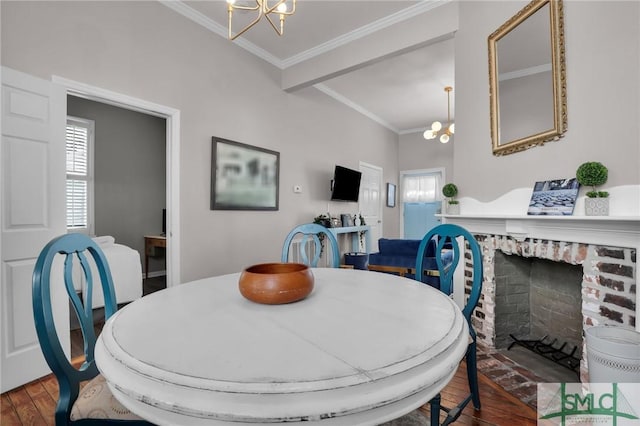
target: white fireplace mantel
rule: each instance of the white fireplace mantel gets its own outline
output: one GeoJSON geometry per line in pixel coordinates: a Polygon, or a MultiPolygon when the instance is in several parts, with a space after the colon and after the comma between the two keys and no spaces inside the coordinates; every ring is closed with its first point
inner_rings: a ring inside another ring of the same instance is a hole
{"type": "Polygon", "coordinates": [[[522,241],[528,238],[558,241],[563,241],[619,247],[638,248],[640,244],[640,216],[624,217],[564,216],[502,216],[494,215],[490,216],[480,215],[442,215],[447,223],[455,223],[475,233],[507,235],[518,241],[522,241]]]}
{"type": "MultiPolygon", "coordinates": [[[[584,196],[578,199],[572,216],[530,216],[526,214],[532,190],[526,188],[514,190],[493,201],[484,203],[471,198],[460,198],[460,215],[440,215],[445,223],[457,224],[475,234],[506,235],[518,241],[529,239],[540,239],[636,249],[636,253],[640,253],[640,185],[628,185],[609,189],[611,195],[609,216],[584,216],[584,196]]],[[[640,318],[640,290],[636,295],[636,318],[640,318]]],[[[463,277],[456,277],[456,288],[462,288],[463,277]]],[[[636,287],[640,289],[640,274],[636,273],[636,287]]],[[[636,329],[640,332],[640,319],[636,324],[636,329]]]]}
{"type": "Polygon", "coordinates": [[[441,215],[446,223],[457,223],[472,232],[503,235],[508,235],[517,240],[521,241],[527,238],[533,238],[634,248],[640,248],[640,185],[627,185],[609,189],[610,195],[610,216],[584,216],[584,197],[578,197],[573,216],[531,216],[526,214],[532,190],[528,188],[516,189],[495,200],[484,203],[471,198],[460,198],[460,215],[441,215]]]}

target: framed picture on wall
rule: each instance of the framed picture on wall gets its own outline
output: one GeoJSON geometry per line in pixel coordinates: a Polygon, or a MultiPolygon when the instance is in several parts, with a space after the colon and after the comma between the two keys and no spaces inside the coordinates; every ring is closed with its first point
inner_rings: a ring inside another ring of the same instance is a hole
{"type": "Polygon", "coordinates": [[[211,197],[210,206],[211,210],[279,210],[279,152],[253,146],[220,138],[212,137],[211,197]]]}
{"type": "Polygon", "coordinates": [[[396,185],[391,183],[387,183],[387,206],[390,207],[395,207],[396,203],[396,185]]]}

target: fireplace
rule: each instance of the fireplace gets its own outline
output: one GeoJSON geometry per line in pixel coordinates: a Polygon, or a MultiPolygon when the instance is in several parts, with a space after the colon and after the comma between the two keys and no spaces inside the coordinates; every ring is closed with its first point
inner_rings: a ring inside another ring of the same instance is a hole
{"type": "MultiPolygon", "coordinates": [[[[526,216],[526,208],[530,191],[517,190],[491,203],[481,203],[471,199],[461,199],[461,215],[445,215],[445,222],[459,224],[473,233],[482,247],[484,280],[481,300],[472,320],[478,334],[478,343],[494,350],[510,344],[510,334],[526,339],[543,337],[546,329],[553,338],[567,342],[566,348],[571,351],[570,345],[577,346],[576,353],[580,363],[580,379],[588,382],[588,368],[583,338],[585,328],[601,324],[640,328],[637,319],[640,308],[640,296],[637,291],[638,274],[636,257],[640,244],[640,216],[638,199],[640,188],[636,186],[624,190],[630,205],[612,211],[612,216],[600,217],[580,216],[578,202],[574,216],[526,216]],[[552,313],[571,314],[564,317],[554,317],[550,321],[562,322],[566,329],[575,329],[565,334],[559,332],[567,331],[539,326],[541,313],[532,312],[531,305],[523,302],[537,299],[546,300],[552,313]],[[514,269],[533,279],[520,284],[509,276],[514,269]],[[518,319],[514,312],[519,309],[526,320],[518,319]],[[543,274],[551,274],[536,281],[543,274]]],[[[467,285],[464,277],[471,273],[468,264],[463,272],[456,271],[456,288],[467,285]]],[[[457,302],[461,303],[460,295],[465,292],[457,292],[457,302]]]]}
{"type": "Polygon", "coordinates": [[[513,335],[518,339],[535,340],[545,336],[567,346],[567,351],[579,346],[577,353],[581,355],[582,331],[581,294],[582,270],[579,266],[542,259],[508,255],[498,250],[494,255],[495,294],[495,348],[502,349],[511,346],[514,340],[513,335]]]}
{"type": "MultiPolygon", "coordinates": [[[[501,348],[509,344],[511,333],[521,338],[541,338],[546,334],[578,347],[576,353],[583,353],[582,334],[585,327],[601,324],[622,325],[636,327],[636,286],[635,281],[636,249],[536,239],[518,241],[507,235],[476,234],[476,238],[482,247],[484,268],[483,301],[474,314],[473,322],[478,334],[478,340],[490,348],[501,348]],[[507,261],[503,258],[518,255],[517,266],[510,265],[507,270],[520,269],[519,273],[535,278],[529,281],[526,286],[500,276],[500,264],[507,261]],[[547,312],[533,312],[531,305],[525,306],[524,300],[537,300],[551,309],[540,309],[547,312]],[[530,322],[517,321],[513,310],[521,310],[530,322]],[[551,326],[543,324],[541,317],[551,315],[551,326]],[[578,311],[579,330],[570,331],[575,328],[576,317],[570,313],[578,311]],[[569,271],[559,267],[562,262],[573,266],[569,271]],[[507,300],[519,302],[515,307],[508,305],[507,300]],[[525,262],[528,258],[536,259],[533,263],[525,262]],[[559,320],[567,327],[557,327],[559,320]],[[570,288],[576,287],[578,298],[570,288]],[[546,265],[547,262],[554,262],[559,265],[546,265]],[[499,328],[500,322],[508,324],[499,328]],[[533,275],[531,269],[539,269],[533,275]],[[548,277],[539,277],[544,273],[548,277]]],[[[581,378],[587,380],[586,357],[582,357],[581,378]]]]}
{"type": "MultiPolygon", "coordinates": [[[[494,260],[495,282],[495,349],[508,349],[508,354],[513,354],[512,348],[519,346],[575,373],[579,372],[582,349],[582,328],[581,295],[582,267],[559,262],[504,254],[496,250],[494,260]]],[[[524,365],[539,374],[533,363],[525,362],[524,365]]]]}

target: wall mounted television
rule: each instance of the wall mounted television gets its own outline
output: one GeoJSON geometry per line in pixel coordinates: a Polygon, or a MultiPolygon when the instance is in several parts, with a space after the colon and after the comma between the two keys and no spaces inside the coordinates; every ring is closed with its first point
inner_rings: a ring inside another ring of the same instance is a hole
{"type": "Polygon", "coordinates": [[[342,201],[357,202],[359,198],[359,194],[361,178],[361,172],[359,171],[350,169],[336,164],[334,172],[334,176],[332,183],[331,200],[336,201],[342,201]]]}

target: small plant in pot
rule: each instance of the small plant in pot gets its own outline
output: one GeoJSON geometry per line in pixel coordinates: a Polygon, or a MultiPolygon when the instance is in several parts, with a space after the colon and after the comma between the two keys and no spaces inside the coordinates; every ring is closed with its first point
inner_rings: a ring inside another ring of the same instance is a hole
{"type": "Polygon", "coordinates": [[[609,193],[606,191],[597,191],[595,187],[606,183],[608,176],[608,168],[599,162],[585,162],[579,166],[576,172],[576,179],[581,185],[590,186],[593,190],[586,192],[585,205],[585,214],[589,216],[606,216],[609,212],[609,193]]]}
{"type": "MultiPolygon", "coordinates": [[[[358,213],[357,218],[355,221],[358,224],[355,226],[365,226],[366,224],[365,220],[361,213],[358,213]]],[[[365,247],[364,242],[365,231],[359,231],[359,237],[360,245],[361,247],[365,247]]]]}
{"type": "MultiPolygon", "coordinates": [[[[313,223],[321,225],[327,228],[331,228],[331,220],[330,215],[328,215],[320,214],[314,218],[313,223]]],[[[321,233],[317,235],[319,239],[321,244],[321,248],[320,255],[322,256],[324,249],[324,241],[325,235],[321,233]]]]}
{"type": "Polygon", "coordinates": [[[448,183],[443,186],[442,190],[442,194],[447,198],[446,210],[448,214],[459,214],[459,201],[454,198],[458,193],[458,189],[456,185],[452,183],[448,183]]]}

